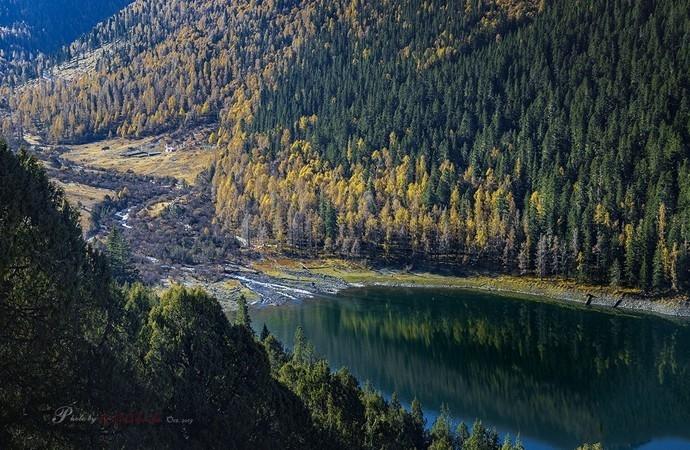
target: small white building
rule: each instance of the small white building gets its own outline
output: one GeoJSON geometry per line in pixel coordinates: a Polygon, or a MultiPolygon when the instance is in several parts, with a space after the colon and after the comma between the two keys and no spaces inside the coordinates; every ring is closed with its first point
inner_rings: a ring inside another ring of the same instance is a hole
{"type": "Polygon", "coordinates": [[[165,148],[165,152],[168,153],[172,153],[176,151],[175,147],[170,144],[166,144],[165,148]]]}

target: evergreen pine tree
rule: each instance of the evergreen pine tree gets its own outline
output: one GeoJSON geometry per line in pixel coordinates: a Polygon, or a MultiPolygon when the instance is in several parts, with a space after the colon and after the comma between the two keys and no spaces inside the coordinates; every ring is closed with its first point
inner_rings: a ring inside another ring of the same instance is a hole
{"type": "Polygon", "coordinates": [[[235,322],[237,325],[245,327],[247,330],[252,331],[251,324],[251,320],[249,312],[248,304],[245,295],[241,294],[238,300],[238,309],[237,309],[235,322]]]}
{"type": "Polygon", "coordinates": [[[108,256],[113,277],[120,283],[130,283],[136,280],[138,273],[132,263],[132,257],[130,247],[121,231],[116,226],[111,229],[106,240],[106,252],[108,256]]]}
{"type": "Polygon", "coordinates": [[[610,286],[615,287],[620,286],[621,280],[621,269],[620,264],[617,258],[616,258],[613,263],[610,269],[609,274],[609,282],[610,286]]]}
{"type": "Polygon", "coordinates": [[[264,322],[260,335],[260,339],[263,343],[266,339],[270,334],[270,333],[265,323],[264,322]]]}

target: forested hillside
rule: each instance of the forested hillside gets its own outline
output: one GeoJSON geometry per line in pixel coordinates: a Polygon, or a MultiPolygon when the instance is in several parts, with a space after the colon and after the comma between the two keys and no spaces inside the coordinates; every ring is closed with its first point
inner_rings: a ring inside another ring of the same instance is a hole
{"type": "Polygon", "coordinates": [[[433,0],[325,2],[318,0],[268,2],[203,0],[191,2],[138,1],[70,48],[76,56],[101,45],[106,49],[93,71],[76,79],[43,80],[10,95],[14,122],[53,141],[68,142],[112,135],[137,136],[210,122],[219,126],[209,139],[219,147],[214,181],[218,216],[230,231],[243,233],[252,243],[270,243],[303,255],[326,253],[404,263],[424,259],[454,267],[485,267],[511,272],[567,276],[594,283],[635,286],[654,291],[687,290],[689,281],[690,221],[690,108],[687,100],[690,64],[690,9],[685,2],[636,0],[595,0],[586,6],[564,0],[541,1],[495,0],[456,2],[433,0]]]}
{"type": "Polygon", "coordinates": [[[131,0],[7,0],[0,3],[0,67],[3,73],[0,77],[0,82],[6,80],[10,73],[19,79],[33,75],[41,75],[34,72],[36,67],[42,67],[41,63],[33,60],[41,53],[48,55],[55,53],[63,46],[71,43],[82,34],[90,31],[99,22],[114,14],[127,5],[131,0]]]}
{"type": "Polygon", "coordinates": [[[217,301],[200,290],[176,286],[159,295],[141,285],[119,286],[111,279],[109,259],[83,241],[75,213],[36,162],[22,152],[16,156],[0,141],[0,306],[0,448],[242,448],[341,449],[422,448],[480,450],[523,449],[519,443],[500,445],[497,433],[477,423],[470,434],[464,424],[453,432],[448,414],[442,415],[428,433],[418,401],[407,412],[394,397],[389,403],[367,386],[363,388],[345,369],[332,372],[325,361],[317,357],[300,330],[289,353],[266,329],[257,338],[252,330],[246,303],[240,299],[234,325],[229,322],[217,301]]]}
{"type": "Polygon", "coordinates": [[[46,53],[57,50],[62,46],[70,43],[82,34],[90,31],[93,26],[124,8],[132,0],[99,0],[95,1],[77,0],[8,0],[0,6],[0,22],[3,32],[0,42],[7,57],[14,59],[21,56],[20,52],[33,53],[40,51],[46,53]],[[13,55],[15,51],[19,53],[13,55]]]}
{"type": "Polygon", "coordinates": [[[373,1],[356,9],[359,22],[382,16],[376,25],[355,36],[344,22],[332,21],[304,46],[294,64],[280,74],[273,88],[264,85],[254,116],[245,122],[248,134],[229,147],[219,160],[217,208],[228,225],[254,231],[255,237],[278,241],[291,249],[307,254],[325,250],[355,257],[374,256],[409,262],[421,257],[461,266],[471,265],[514,272],[572,276],[584,281],[662,290],[687,289],[689,280],[690,220],[690,112],[688,100],[690,65],[690,11],[686,2],[626,0],[581,2],[551,1],[526,24],[490,34],[473,45],[471,4],[439,1],[402,1],[398,10],[386,2],[373,1]]]}
{"type": "Polygon", "coordinates": [[[291,59],[292,47],[297,47],[316,29],[310,18],[318,2],[312,0],[275,2],[207,0],[190,2],[185,0],[140,0],[98,27],[89,35],[70,46],[70,52],[77,56],[85,54],[91,49],[104,45],[108,50],[98,58],[94,72],[85,74],[77,80],[46,80],[22,90],[12,99],[12,109],[19,112],[24,127],[42,133],[52,141],[71,141],[111,135],[138,136],[201,123],[218,121],[219,111],[243,95],[241,88],[245,82],[257,89],[260,75],[264,81],[269,80],[275,65],[291,59]]]}
{"type": "MultiPolygon", "coordinates": [[[[249,108],[255,104],[262,86],[274,86],[276,74],[289,68],[298,51],[319,29],[340,24],[355,36],[363,36],[380,27],[401,6],[389,5],[390,9],[372,10],[365,4],[316,0],[288,0],[273,2],[204,0],[186,1],[140,0],[97,27],[90,33],[69,46],[69,56],[86,57],[95,47],[107,50],[97,60],[95,70],[76,79],[41,80],[11,96],[12,109],[18,113],[22,126],[53,141],[78,141],[111,135],[138,136],[194,124],[250,114],[249,108]]],[[[492,38],[509,23],[520,22],[535,14],[538,8],[533,0],[499,1],[483,0],[466,8],[474,10],[464,33],[451,37],[466,47],[492,38]]],[[[226,126],[220,137],[230,130],[226,126]]]]}

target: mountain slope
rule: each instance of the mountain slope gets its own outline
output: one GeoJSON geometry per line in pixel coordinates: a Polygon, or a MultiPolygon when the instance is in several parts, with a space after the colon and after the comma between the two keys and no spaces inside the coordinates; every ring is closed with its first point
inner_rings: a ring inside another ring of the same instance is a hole
{"type": "Polygon", "coordinates": [[[102,0],[96,1],[74,0],[9,0],[0,5],[0,49],[5,53],[5,57],[11,59],[17,59],[23,52],[26,57],[30,53],[49,53],[57,50],[62,46],[70,43],[82,34],[91,30],[97,23],[124,8],[132,0],[102,0]]]}
{"type": "Polygon", "coordinates": [[[99,22],[125,7],[132,0],[100,0],[96,1],[76,0],[7,0],[0,3],[0,84],[16,85],[34,77],[41,76],[44,69],[53,63],[50,61],[60,60],[65,56],[59,53],[62,47],[71,43],[82,34],[88,32],[99,22]]]}
{"type": "Polygon", "coordinates": [[[514,272],[573,277],[585,281],[662,291],[688,289],[690,241],[690,108],[688,101],[690,62],[690,10],[683,2],[634,0],[594,1],[587,7],[563,0],[549,2],[496,0],[457,2],[434,0],[324,2],[319,0],[271,2],[200,0],[192,2],[137,2],[70,48],[75,55],[98,46],[106,46],[93,71],[75,80],[42,81],[22,89],[10,99],[17,121],[55,141],[85,140],[113,134],[136,136],[216,121],[219,129],[209,137],[219,148],[215,179],[217,215],[229,230],[242,232],[254,242],[279,244],[285,250],[311,255],[322,252],[403,262],[425,259],[455,267],[475,266],[514,272]]]}
{"type": "Polygon", "coordinates": [[[137,136],[173,128],[217,120],[219,112],[248,84],[257,84],[258,74],[268,79],[274,66],[290,58],[291,48],[299,46],[314,28],[310,18],[314,10],[315,1],[254,2],[250,1],[229,2],[218,0],[189,1],[140,0],[98,27],[89,35],[71,45],[71,54],[78,56],[97,46],[106,46],[107,50],[97,59],[95,70],[85,74],[75,81],[61,79],[58,75],[55,81],[42,81],[23,90],[14,99],[13,109],[21,111],[25,118],[24,127],[34,128],[36,123],[42,124],[41,131],[54,141],[82,140],[112,134],[137,136]]]}
{"type": "MultiPolygon", "coordinates": [[[[63,80],[58,70],[52,80],[42,80],[23,89],[13,99],[13,109],[19,111],[25,127],[55,141],[70,141],[91,139],[108,135],[137,136],[159,132],[170,128],[235,117],[239,113],[246,114],[263,84],[271,85],[277,73],[290,66],[296,53],[321,28],[342,24],[355,36],[364,35],[383,22],[392,11],[345,2],[326,2],[322,0],[289,0],[274,2],[199,0],[193,2],[140,0],[98,26],[89,34],[69,46],[69,53],[78,59],[90,56],[89,52],[97,47],[105,50],[97,57],[95,69],[74,80],[63,80]]],[[[519,22],[534,14],[539,7],[532,1],[496,2],[490,0],[478,2],[479,7],[466,27],[469,33],[461,38],[471,42],[492,38],[506,23],[519,22]]]]}
{"type": "Polygon", "coordinates": [[[422,258],[449,264],[572,277],[591,282],[663,290],[687,289],[690,242],[690,109],[687,101],[690,84],[690,9],[675,1],[595,1],[587,8],[565,1],[553,1],[529,24],[497,33],[473,46],[467,45],[472,13],[451,2],[404,2],[397,12],[388,2],[369,2],[360,18],[385,17],[369,32],[353,37],[346,26],[325,27],[299,52],[296,61],[276,79],[275,88],[265,86],[245,138],[220,157],[217,173],[217,210],[228,225],[277,242],[294,251],[310,254],[325,250],[343,255],[413,261],[422,258]]]}

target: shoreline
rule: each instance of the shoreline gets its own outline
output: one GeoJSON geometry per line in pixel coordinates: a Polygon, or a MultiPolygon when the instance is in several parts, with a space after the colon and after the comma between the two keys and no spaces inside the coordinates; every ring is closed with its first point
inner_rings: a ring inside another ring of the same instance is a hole
{"type": "Polygon", "coordinates": [[[235,266],[225,271],[229,279],[236,280],[244,288],[244,292],[251,291],[256,295],[252,304],[260,306],[279,306],[322,295],[333,295],[347,289],[375,287],[455,289],[530,297],[534,300],[540,300],[585,308],[591,307],[604,312],[628,312],[660,316],[669,319],[690,320],[690,302],[687,296],[679,295],[672,297],[646,297],[637,291],[630,289],[583,285],[572,280],[549,278],[521,277],[480,273],[464,275],[447,275],[423,272],[407,272],[391,269],[376,269],[340,260],[307,261],[269,258],[271,259],[252,263],[247,266],[235,266]]]}
{"type": "MultiPolygon", "coordinates": [[[[690,304],[686,301],[679,301],[663,298],[653,300],[630,296],[617,296],[612,295],[596,296],[592,295],[591,301],[587,303],[588,294],[576,291],[559,294],[544,293],[538,290],[507,288],[494,285],[478,285],[473,283],[441,284],[429,284],[421,285],[410,283],[375,282],[351,287],[354,289],[372,287],[411,288],[412,289],[453,289],[481,293],[489,293],[514,298],[518,296],[520,300],[533,301],[542,301],[557,304],[561,306],[572,306],[580,308],[589,308],[604,312],[632,313],[657,316],[670,319],[690,320],[690,304]]],[[[476,277],[470,277],[466,280],[474,281],[476,277]]],[[[462,276],[457,278],[462,281],[462,276]]]]}

